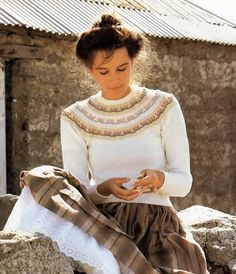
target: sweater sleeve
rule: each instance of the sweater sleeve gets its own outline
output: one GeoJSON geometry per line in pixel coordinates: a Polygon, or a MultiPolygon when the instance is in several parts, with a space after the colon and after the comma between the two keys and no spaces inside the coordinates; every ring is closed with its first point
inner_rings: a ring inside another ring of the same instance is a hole
{"type": "Polygon", "coordinates": [[[163,120],[162,129],[162,140],[166,156],[166,169],[163,171],[165,176],[165,180],[163,185],[160,189],[160,191],[170,196],[177,196],[182,197],[186,196],[189,192],[191,188],[192,182],[192,176],[190,170],[190,163],[189,146],[185,123],[184,119],[179,103],[173,95],[173,102],[171,103],[163,120]]]}
{"type": "Polygon", "coordinates": [[[91,197],[95,204],[102,203],[108,196],[103,196],[97,192],[97,186],[95,185],[91,186],[89,178],[89,171],[88,152],[87,145],[77,125],[70,119],[63,114],[61,116],[61,138],[62,156],[64,169],[69,171],[79,179],[82,184],[86,187],[91,197]]]}

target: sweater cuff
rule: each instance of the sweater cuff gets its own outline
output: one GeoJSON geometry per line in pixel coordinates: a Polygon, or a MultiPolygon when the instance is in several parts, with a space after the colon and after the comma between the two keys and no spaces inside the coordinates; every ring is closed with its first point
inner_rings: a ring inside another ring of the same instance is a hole
{"type": "Polygon", "coordinates": [[[99,193],[98,194],[97,187],[99,185],[95,185],[91,187],[90,187],[88,191],[89,191],[89,194],[95,204],[99,204],[104,203],[104,202],[106,199],[111,197],[113,195],[111,194],[107,196],[103,195],[99,193]]]}
{"type": "Polygon", "coordinates": [[[170,195],[169,194],[171,191],[171,186],[172,188],[171,183],[170,176],[169,172],[165,171],[162,170],[162,171],[164,175],[164,182],[160,189],[159,189],[162,193],[166,194],[170,195]]]}
{"type": "Polygon", "coordinates": [[[165,171],[161,170],[164,174],[165,178],[164,182],[162,186],[159,190],[162,193],[169,196],[185,197],[189,192],[191,188],[192,184],[192,176],[190,173],[186,172],[171,172],[165,171]]]}

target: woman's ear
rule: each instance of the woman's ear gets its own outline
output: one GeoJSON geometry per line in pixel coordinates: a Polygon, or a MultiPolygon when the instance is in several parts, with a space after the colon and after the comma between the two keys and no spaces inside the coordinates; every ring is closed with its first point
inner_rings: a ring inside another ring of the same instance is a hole
{"type": "Polygon", "coordinates": [[[135,67],[134,66],[135,59],[133,59],[135,58],[131,59],[131,68],[135,67]]]}
{"type": "Polygon", "coordinates": [[[94,78],[95,76],[95,72],[96,70],[91,66],[87,68],[88,71],[90,75],[94,78]]]}
{"type": "Polygon", "coordinates": [[[135,65],[135,58],[131,59],[131,70],[133,70],[135,65]]]}
{"type": "Polygon", "coordinates": [[[93,69],[92,71],[92,66],[87,66],[87,70],[91,75],[92,73],[93,69]]]}

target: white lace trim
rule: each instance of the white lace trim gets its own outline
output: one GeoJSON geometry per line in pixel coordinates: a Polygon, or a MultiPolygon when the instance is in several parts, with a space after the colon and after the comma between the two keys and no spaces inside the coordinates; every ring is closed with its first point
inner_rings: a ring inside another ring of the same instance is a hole
{"type": "Polygon", "coordinates": [[[57,242],[59,248],[62,252],[83,264],[87,264],[95,269],[90,269],[89,273],[93,274],[97,273],[112,274],[118,274],[120,273],[118,264],[111,252],[109,250],[98,244],[96,240],[68,221],[62,218],[45,208],[41,206],[34,200],[28,187],[25,187],[22,192],[5,226],[4,230],[19,230],[27,232],[40,232],[57,242]]]}

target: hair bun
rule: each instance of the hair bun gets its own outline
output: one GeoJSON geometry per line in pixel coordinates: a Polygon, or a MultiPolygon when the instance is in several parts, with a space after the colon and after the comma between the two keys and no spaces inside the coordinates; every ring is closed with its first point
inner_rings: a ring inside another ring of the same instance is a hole
{"type": "Polygon", "coordinates": [[[93,26],[92,28],[94,28],[101,27],[99,28],[106,27],[110,27],[114,26],[112,27],[120,26],[121,24],[121,20],[110,14],[104,14],[100,17],[102,18],[96,22],[93,26]]]}
{"type": "Polygon", "coordinates": [[[143,46],[144,42],[144,38],[141,34],[129,29],[121,24],[121,20],[113,15],[105,13],[107,14],[102,14],[100,18],[93,25],[91,29],[82,33],[78,38],[76,46],[76,54],[79,59],[84,62],[86,66],[91,68],[94,61],[95,54],[98,50],[102,50],[108,53],[105,59],[113,54],[114,50],[119,48],[126,47],[130,59],[136,58],[143,46]]]}

